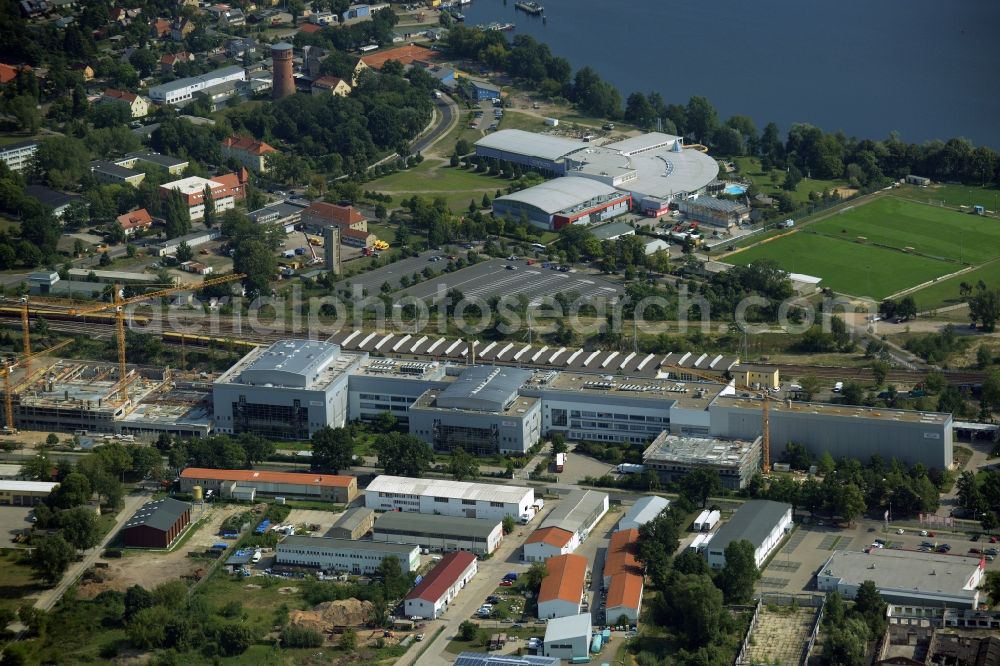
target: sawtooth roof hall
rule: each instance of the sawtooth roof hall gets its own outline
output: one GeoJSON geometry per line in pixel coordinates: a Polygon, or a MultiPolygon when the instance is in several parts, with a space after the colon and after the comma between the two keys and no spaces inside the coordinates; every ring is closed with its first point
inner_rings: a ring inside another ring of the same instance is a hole
{"type": "Polygon", "coordinates": [[[501,130],[476,141],[476,156],[503,160],[550,172],[558,176],[574,176],[598,181],[629,195],[640,210],[649,214],[661,214],[675,197],[698,192],[715,179],[719,171],[718,162],[699,148],[685,147],[681,137],[654,132],[603,145],[517,130],[501,130]]]}

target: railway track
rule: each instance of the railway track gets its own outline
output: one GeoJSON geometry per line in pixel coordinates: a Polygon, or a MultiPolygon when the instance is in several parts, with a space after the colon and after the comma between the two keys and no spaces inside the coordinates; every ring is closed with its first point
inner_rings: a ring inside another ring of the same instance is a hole
{"type": "MultiPolygon", "coordinates": [[[[859,380],[870,383],[873,379],[872,369],[865,367],[845,367],[755,363],[767,367],[776,367],[785,378],[798,379],[810,374],[820,378],[835,381],[859,380]]],[[[113,335],[113,321],[85,322],[54,320],[46,322],[50,330],[77,335],[85,335],[98,339],[106,339],[113,335]]],[[[305,333],[290,333],[279,330],[269,331],[250,331],[242,330],[234,336],[241,340],[267,344],[282,339],[308,337],[305,333]]],[[[957,386],[982,384],[986,373],[974,371],[958,371],[946,370],[941,372],[948,382],[957,386]]],[[[886,382],[900,385],[911,386],[923,382],[927,372],[893,369],[887,373],[886,382]]],[[[140,332],[160,335],[164,332],[162,322],[150,321],[146,325],[134,327],[140,332]]],[[[220,319],[218,329],[194,334],[215,337],[233,336],[230,330],[224,327],[228,322],[220,319]]],[[[20,330],[20,321],[0,320],[0,326],[20,330]]],[[[165,340],[167,346],[180,347],[179,343],[165,340]]],[[[193,341],[190,346],[198,346],[193,341]]],[[[192,322],[192,328],[198,327],[192,322]]]]}

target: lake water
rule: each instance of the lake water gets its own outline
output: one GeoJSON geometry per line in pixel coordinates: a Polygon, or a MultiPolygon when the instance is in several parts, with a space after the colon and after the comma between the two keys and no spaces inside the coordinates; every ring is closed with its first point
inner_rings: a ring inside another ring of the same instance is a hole
{"type": "Polygon", "coordinates": [[[660,92],[668,103],[685,103],[693,95],[704,95],[716,106],[722,119],[734,114],[749,114],[760,127],[773,120],[785,131],[793,122],[808,122],[825,129],[865,138],[884,138],[895,129],[906,142],[959,136],[1000,149],[1000,2],[996,0],[846,0],[821,7],[808,0],[715,0],[542,0],[547,21],[514,10],[514,0],[476,0],[462,8],[468,26],[496,21],[516,23],[517,29],[507,35],[527,34],[547,43],[555,54],[566,57],[575,69],[588,64],[627,95],[636,90],[660,92]]]}

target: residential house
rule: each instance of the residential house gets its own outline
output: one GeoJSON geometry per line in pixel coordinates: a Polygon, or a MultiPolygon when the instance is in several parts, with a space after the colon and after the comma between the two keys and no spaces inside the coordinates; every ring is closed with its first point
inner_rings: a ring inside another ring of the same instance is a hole
{"type": "Polygon", "coordinates": [[[161,197],[165,200],[174,191],[179,192],[188,207],[190,218],[196,220],[204,218],[205,212],[205,191],[208,187],[216,213],[220,213],[235,207],[235,197],[228,185],[222,182],[217,178],[211,180],[195,176],[189,177],[163,184],[160,188],[161,197]]]}
{"type": "Polygon", "coordinates": [[[177,63],[186,62],[193,62],[195,58],[194,55],[186,51],[180,51],[174,54],[166,54],[160,57],[160,62],[161,72],[165,75],[172,73],[174,67],[177,63]]]}
{"type": "Polygon", "coordinates": [[[235,201],[241,201],[245,199],[246,195],[246,190],[249,180],[250,175],[246,168],[242,168],[237,171],[213,177],[212,180],[221,183],[227,188],[229,193],[234,197],[235,201]]]}
{"type": "Polygon", "coordinates": [[[82,200],[81,195],[68,194],[54,190],[48,187],[41,185],[27,185],[25,188],[25,194],[34,198],[53,210],[53,214],[59,219],[74,201],[82,200]]]}
{"type": "Polygon", "coordinates": [[[156,18],[150,22],[151,35],[155,38],[160,39],[169,37],[171,33],[171,20],[164,18],[156,18]]]}
{"type": "Polygon", "coordinates": [[[123,104],[128,105],[132,118],[140,118],[144,117],[148,114],[149,108],[148,103],[144,97],[131,92],[108,88],[104,92],[100,100],[101,103],[110,103],[123,104]]]}
{"type": "Polygon", "coordinates": [[[148,211],[144,208],[125,213],[117,217],[116,220],[127,238],[131,237],[139,233],[151,229],[153,222],[152,218],[148,211]]]}
{"type": "Polygon", "coordinates": [[[182,42],[190,33],[194,31],[196,26],[193,21],[186,17],[182,17],[172,22],[170,35],[172,40],[176,42],[182,42]]]}
{"type": "Polygon", "coordinates": [[[464,82],[470,97],[475,100],[480,101],[491,99],[496,99],[501,97],[501,91],[500,87],[479,79],[467,78],[464,82]]]}
{"type": "Polygon", "coordinates": [[[220,27],[237,27],[246,25],[246,16],[240,8],[234,7],[221,12],[219,16],[218,23],[220,27]]]}
{"type": "Polygon", "coordinates": [[[227,55],[231,58],[242,58],[248,56],[255,56],[258,51],[258,43],[252,38],[246,37],[230,39],[226,48],[227,55]]]}
{"type": "Polygon", "coordinates": [[[224,159],[234,159],[247,168],[257,173],[264,173],[268,171],[266,159],[267,154],[278,153],[277,149],[264,142],[255,139],[251,137],[239,136],[234,135],[221,142],[221,151],[224,159]]]}
{"type": "Polygon", "coordinates": [[[51,4],[46,0],[21,0],[19,4],[21,12],[25,18],[37,18],[52,10],[51,4]]]}
{"type": "Polygon", "coordinates": [[[344,206],[322,202],[313,202],[302,212],[302,219],[303,225],[318,232],[328,226],[338,226],[343,234],[346,229],[367,232],[367,219],[352,206],[344,206]]]}
{"type": "Polygon", "coordinates": [[[78,62],[71,65],[71,69],[81,74],[85,83],[94,80],[95,73],[92,67],[85,63],[78,62]]]}
{"type": "Polygon", "coordinates": [[[28,65],[24,64],[20,65],[11,65],[3,63],[0,63],[0,85],[9,83],[15,80],[19,71],[31,71],[32,68],[28,65]]]}
{"type": "Polygon", "coordinates": [[[0,162],[5,163],[8,168],[13,171],[22,171],[29,166],[38,148],[39,143],[33,140],[25,141],[0,145],[0,162]]]}
{"type": "Polygon", "coordinates": [[[321,25],[310,23],[305,23],[300,25],[298,32],[305,34],[312,34],[320,32],[323,30],[323,26],[321,25]]]}
{"type": "Polygon", "coordinates": [[[330,94],[343,96],[347,96],[352,90],[350,85],[342,79],[331,76],[324,76],[312,81],[311,91],[313,95],[319,95],[330,94]]]}
{"type": "Polygon", "coordinates": [[[90,163],[90,169],[92,174],[99,183],[106,184],[128,184],[134,187],[138,187],[146,176],[145,172],[131,169],[120,166],[112,162],[104,161],[94,161],[90,163]]]}

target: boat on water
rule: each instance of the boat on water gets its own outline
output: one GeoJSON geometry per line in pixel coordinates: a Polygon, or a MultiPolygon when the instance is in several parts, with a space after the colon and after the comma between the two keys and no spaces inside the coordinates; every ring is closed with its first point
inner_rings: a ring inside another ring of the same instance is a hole
{"type": "Polygon", "coordinates": [[[461,22],[465,20],[465,15],[459,12],[453,8],[450,13],[455,20],[461,22]]]}
{"type": "Polygon", "coordinates": [[[492,22],[492,23],[476,26],[485,31],[510,31],[515,29],[515,25],[512,23],[506,23],[492,22]]]}
{"type": "Polygon", "coordinates": [[[544,11],[544,7],[533,0],[521,1],[515,3],[515,8],[532,15],[541,15],[544,11]]]}

